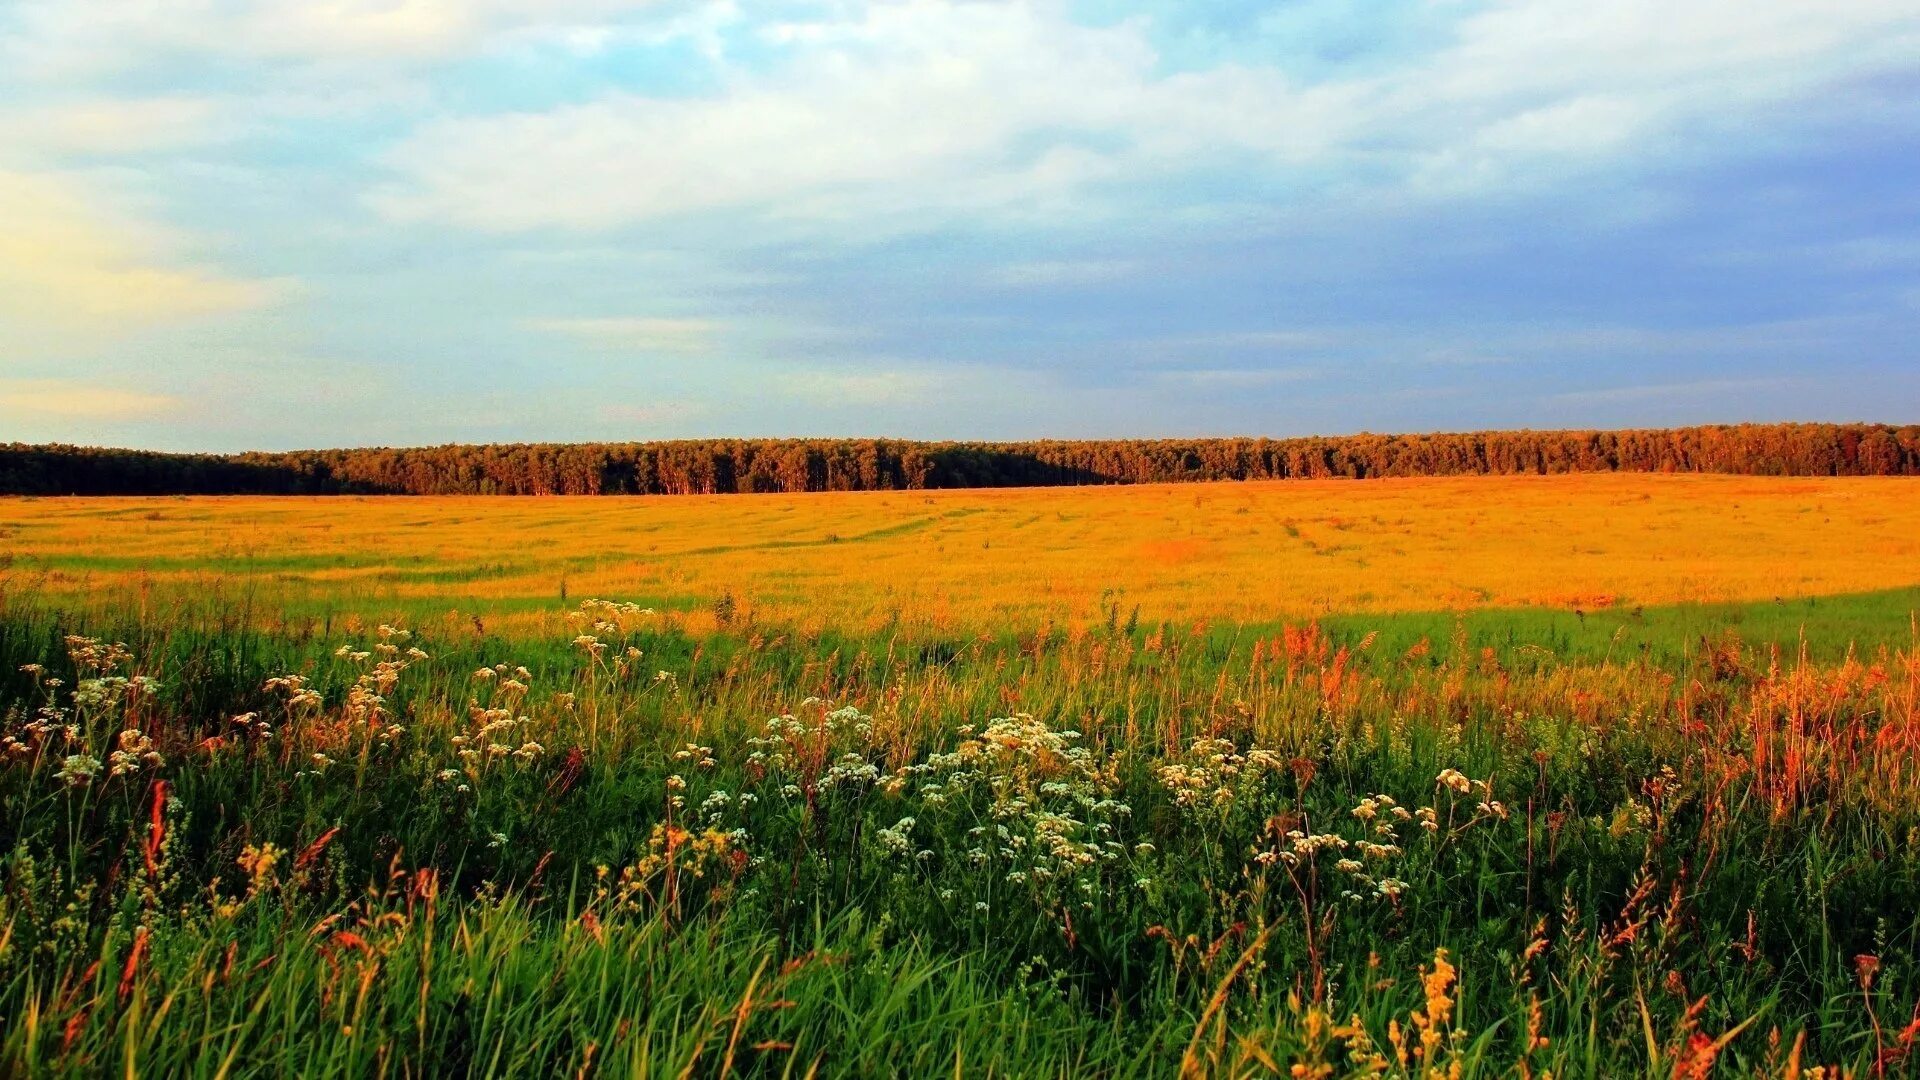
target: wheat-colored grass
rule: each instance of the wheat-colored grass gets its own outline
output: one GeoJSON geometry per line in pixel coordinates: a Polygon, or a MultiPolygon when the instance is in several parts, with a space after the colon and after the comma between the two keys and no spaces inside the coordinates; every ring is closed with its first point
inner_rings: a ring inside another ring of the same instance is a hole
{"type": "Polygon", "coordinates": [[[1920,583],[1920,483],[1910,479],[1786,479],[1701,476],[1590,475],[713,497],[12,499],[0,503],[0,550],[9,556],[8,587],[54,600],[134,601],[248,588],[266,611],[316,603],[348,608],[398,602],[498,609],[558,609],[561,595],[627,598],[705,613],[723,593],[757,615],[856,629],[899,618],[959,629],[1098,619],[1109,604],[1159,620],[1260,620],[1349,613],[1528,605],[1575,607],[1756,600],[1894,588],[1920,583]]]}

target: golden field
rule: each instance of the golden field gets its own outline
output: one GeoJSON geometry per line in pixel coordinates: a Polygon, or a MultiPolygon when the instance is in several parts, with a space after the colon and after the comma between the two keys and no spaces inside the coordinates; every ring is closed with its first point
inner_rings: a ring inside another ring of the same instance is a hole
{"type": "Polygon", "coordinates": [[[733,595],[739,612],[853,629],[898,618],[951,628],[1099,619],[1109,605],[1151,619],[1254,621],[1314,615],[1532,605],[1574,609],[1827,595],[1920,584],[1920,482],[1908,479],[1785,479],[1709,476],[1586,475],[747,496],[522,498],[438,497],[10,499],[0,502],[0,553],[6,591],[66,603],[154,603],[245,592],[263,610],[483,610],[516,619],[547,619],[570,600],[602,595],[706,614],[717,597],[733,595]]]}
{"type": "Polygon", "coordinates": [[[1441,1078],[1914,1076],[1920,1052],[1920,641],[1920,480],[1778,480],[1644,475],[792,496],[12,500],[0,509],[0,1076],[860,1076],[1441,1078]]]}

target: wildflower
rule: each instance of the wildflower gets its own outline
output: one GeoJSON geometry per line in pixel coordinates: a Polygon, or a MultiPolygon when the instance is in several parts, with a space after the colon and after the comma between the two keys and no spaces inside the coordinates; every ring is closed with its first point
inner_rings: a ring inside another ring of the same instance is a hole
{"type": "Polygon", "coordinates": [[[906,855],[912,850],[911,835],[916,823],[914,817],[903,817],[892,827],[879,830],[875,833],[875,840],[886,854],[896,856],[906,855]]]}
{"type": "Polygon", "coordinates": [[[56,775],[56,779],[69,786],[77,787],[86,785],[96,776],[101,767],[101,761],[90,755],[81,754],[66,757],[61,768],[56,775]]]}
{"type": "Polygon", "coordinates": [[[1350,842],[1337,834],[1321,834],[1303,835],[1296,831],[1288,834],[1292,841],[1293,851],[1297,854],[1310,856],[1327,849],[1344,849],[1350,846],[1350,842]]]}
{"type": "Polygon", "coordinates": [[[73,692],[73,700],[76,707],[87,710],[99,709],[112,705],[125,691],[128,684],[126,679],[115,677],[81,679],[73,692]]]}
{"type": "Polygon", "coordinates": [[[257,846],[250,844],[244,846],[236,862],[249,876],[252,886],[256,890],[271,880],[274,870],[284,851],[273,843],[265,843],[257,846]]]}
{"type": "Polygon", "coordinates": [[[164,759],[154,748],[152,741],[142,733],[136,730],[128,729],[121,732],[117,739],[117,748],[110,754],[109,761],[110,776],[117,777],[137,772],[143,765],[156,768],[164,764],[164,759]]]}
{"type": "Polygon", "coordinates": [[[704,767],[710,767],[712,763],[713,749],[709,747],[690,742],[685,744],[684,748],[675,752],[674,759],[678,761],[693,761],[704,767]]]}
{"type": "Polygon", "coordinates": [[[1441,771],[1436,778],[1436,784],[1447,788],[1458,794],[1464,795],[1471,792],[1474,782],[1457,770],[1452,768],[1448,768],[1441,771]]]}

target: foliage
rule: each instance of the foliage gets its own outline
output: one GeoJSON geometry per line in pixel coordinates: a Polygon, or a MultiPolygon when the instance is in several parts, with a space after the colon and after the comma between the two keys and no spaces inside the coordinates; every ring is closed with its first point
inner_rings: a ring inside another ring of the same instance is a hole
{"type": "Polygon", "coordinates": [[[438,636],[380,624],[325,638],[171,615],[86,630],[47,608],[13,607],[0,622],[0,1071],[29,1075],[657,1075],[798,1074],[1457,1076],[1877,1076],[1911,1071],[1920,1024],[1920,649],[1819,662],[1722,638],[1682,661],[1636,656],[1583,660],[1480,649],[1463,633],[1406,647],[1302,623],[1226,646],[1208,631],[1125,626],[1001,639],[828,639],[764,626],[694,634],[644,605],[594,600],[543,637],[438,636]]]}
{"type": "Polygon", "coordinates": [[[0,446],[0,494],[705,494],[1137,483],[1184,481],[1541,474],[1580,472],[1715,472],[1778,476],[1920,475],[1920,427],[1859,424],[1750,424],[1657,430],[1484,432],[1387,436],[1368,434],[1334,437],[931,443],[890,440],[717,439],[638,443],[472,445],[200,455],[19,444],[0,446]]]}

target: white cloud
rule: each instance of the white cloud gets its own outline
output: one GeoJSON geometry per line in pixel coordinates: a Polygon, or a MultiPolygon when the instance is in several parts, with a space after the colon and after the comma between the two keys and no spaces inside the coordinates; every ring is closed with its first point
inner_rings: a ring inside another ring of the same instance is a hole
{"type": "Polygon", "coordinates": [[[993,271],[988,279],[996,284],[1015,288],[1071,286],[1102,283],[1132,276],[1142,271],[1142,264],[1135,260],[1040,260],[1006,264],[993,271]]]}
{"type": "Polygon", "coordinates": [[[585,32],[603,21],[655,5],[659,0],[166,0],[15,0],[9,33],[0,42],[0,64],[29,78],[52,79],[99,75],[173,57],[207,56],[272,61],[418,62],[470,52],[503,35],[537,31],[558,37],[585,32]]]}
{"type": "Polygon", "coordinates": [[[1172,369],[1156,372],[1158,381],[1204,390],[1247,390],[1312,380],[1320,377],[1320,372],[1306,368],[1248,368],[1242,369],[1211,368],[1207,369],[1172,369]]]}
{"type": "Polygon", "coordinates": [[[1697,152],[1703,132],[1741,133],[1755,112],[1852,79],[1911,67],[1920,60],[1920,13],[1903,0],[1774,0],[1758,5],[1735,0],[1507,0],[1463,20],[1457,42],[1428,63],[1381,80],[1383,111],[1444,135],[1422,151],[1420,182],[1440,189],[1460,189],[1524,182],[1533,169],[1547,170],[1628,153],[1697,152]]]}
{"type": "Polygon", "coordinates": [[[286,283],[241,280],[176,260],[172,251],[181,240],[167,231],[107,209],[107,200],[77,176],[0,170],[0,325],[28,325],[90,335],[158,321],[245,309],[266,304],[284,291],[286,283]]]}
{"type": "Polygon", "coordinates": [[[1025,202],[1076,191],[1089,181],[1117,179],[1138,149],[1117,153],[1085,140],[1092,135],[1138,142],[1134,127],[1144,119],[1156,154],[1191,144],[1188,128],[1227,129],[1232,125],[1208,78],[1154,79],[1155,56],[1138,25],[1099,30],[1072,26],[1046,5],[920,2],[871,6],[851,21],[778,27],[769,32],[801,55],[793,66],[769,77],[735,73],[723,94],[711,98],[667,99],[621,94],[548,112],[444,121],[427,126],[392,155],[405,181],[379,194],[377,204],[400,217],[444,218],[484,229],[515,229],[549,225],[595,228],[670,215],[744,206],[766,207],[777,218],[845,218],[934,205],[966,209],[1025,202]]]}
{"type": "Polygon", "coordinates": [[[774,378],[774,384],[781,393],[818,404],[832,406],[886,406],[924,403],[953,383],[953,377],[941,372],[904,370],[861,371],[820,369],[788,373],[774,378]]]}
{"type": "Polygon", "coordinates": [[[1354,329],[1313,328],[1309,329],[1235,331],[1153,338],[1142,343],[1158,348],[1194,348],[1263,351],[1294,351],[1320,349],[1351,340],[1355,335],[1354,329]]]}
{"type": "Polygon", "coordinates": [[[145,417],[171,412],[181,407],[182,402],[175,397],[76,381],[50,379],[28,380],[0,380],[0,415],[51,417],[66,419],[117,420],[145,417]]]}
{"type": "Polygon", "coordinates": [[[1302,194],[1346,176],[1446,197],[1657,152],[1669,135],[1712,127],[1738,131],[1750,113],[1859,76],[1920,63],[1920,12],[1890,0],[1701,0],[1680,6],[1653,0],[1513,0],[1463,19],[1453,40],[1379,75],[1306,84],[1273,67],[1228,66],[1164,73],[1143,20],[1095,28],[1073,24],[1063,2],[989,4],[909,0],[837,9],[839,17],[769,29],[792,60],[773,72],[728,70],[721,90],[707,97],[660,98],[624,93],[542,112],[448,120],[427,125],[390,156],[399,178],[376,195],[375,204],[400,219],[436,219],[490,231],[558,227],[590,230],[707,211],[750,209],[770,220],[924,227],[956,214],[1085,212],[1139,184],[1195,170],[1256,166],[1302,194]]]}
{"type": "Polygon", "coordinates": [[[721,327],[714,321],[699,319],[642,317],[534,319],[527,324],[532,328],[572,337],[600,348],[647,353],[705,354],[713,351],[714,337],[721,327]]]}
{"type": "Polygon", "coordinates": [[[218,136],[213,101],[189,96],[165,96],[150,98],[87,98],[34,107],[0,110],[0,144],[12,151],[51,155],[136,153],[192,145],[218,136]]]}
{"type": "Polygon", "coordinates": [[[706,412],[705,407],[692,401],[665,400],[636,404],[612,404],[600,407],[597,414],[601,420],[616,424],[662,424],[693,418],[706,412]]]}
{"type": "Polygon", "coordinates": [[[1865,321],[1858,315],[1833,315],[1794,319],[1675,328],[1628,326],[1575,326],[1501,333],[1496,338],[1505,347],[1533,353],[1627,355],[1748,355],[1785,350],[1807,353],[1821,350],[1825,344],[1863,326],[1865,321]]]}
{"type": "Polygon", "coordinates": [[[1553,403],[1567,405],[1633,404],[1664,401],[1714,399],[1736,404],[1744,395],[1756,392],[1785,389],[1804,381],[1785,378],[1699,380],[1677,383],[1641,384],[1560,393],[1550,396],[1553,403]]]}

